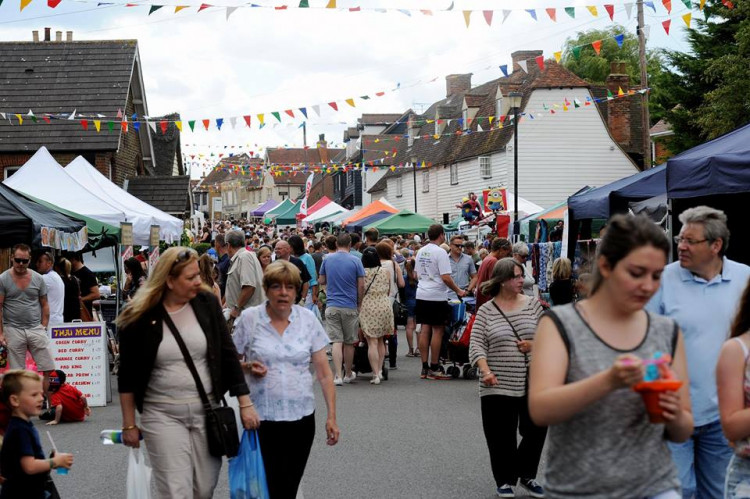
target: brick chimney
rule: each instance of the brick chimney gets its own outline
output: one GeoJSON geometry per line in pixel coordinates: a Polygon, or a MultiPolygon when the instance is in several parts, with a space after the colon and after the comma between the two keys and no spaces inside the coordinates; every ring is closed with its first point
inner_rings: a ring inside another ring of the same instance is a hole
{"type": "MultiPolygon", "coordinates": [[[[608,106],[607,115],[608,126],[612,136],[617,143],[623,146],[628,146],[631,142],[630,103],[630,99],[620,98],[617,98],[607,101],[608,106]]],[[[627,93],[629,89],[629,77],[626,72],[626,65],[624,62],[614,61],[610,63],[610,73],[606,80],[607,89],[616,97],[621,87],[623,92],[627,93]]]]}
{"type": "Polygon", "coordinates": [[[319,134],[319,139],[317,143],[317,150],[318,148],[321,163],[328,163],[330,160],[327,146],[327,142],[325,139],[325,134],[319,134]]]}
{"type": "Polygon", "coordinates": [[[407,125],[408,127],[408,147],[412,147],[416,136],[419,130],[419,125],[416,120],[417,120],[416,114],[412,113],[409,116],[407,125]]]}
{"type": "MultiPolygon", "coordinates": [[[[529,60],[533,61],[536,57],[544,55],[542,50],[525,50],[521,51],[516,51],[511,54],[513,65],[512,72],[521,71],[521,66],[517,63],[520,61],[529,60]]],[[[531,64],[527,64],[527,68],[531,69],[532,68],[537,67],[535,63],[531,64]]]]}
{"type": "Polygon", "coordinates": [[[49,27],[45,27],[44,32],[44,41],[46,42],[50,42],[51,40],[51,28],[49,27]]]}
{"type": "Polygon", "coordinates": [[[471,82],[472,72],[467,74],[453,74],[446,76],[446,98],[459,93],[465,93],[471,89],[471,82]]]}

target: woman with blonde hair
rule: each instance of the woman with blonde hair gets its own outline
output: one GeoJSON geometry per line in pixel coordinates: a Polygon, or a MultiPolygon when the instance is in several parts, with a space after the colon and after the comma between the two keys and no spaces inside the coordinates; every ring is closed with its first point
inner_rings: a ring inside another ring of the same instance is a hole
{"type": "Polygon", "coordinates": [[[197,253],[190,248],[174,247],[165,251],[146,282],[117,319],[120,339],[120,362],[118,384],[123,421],[123,444],[139,448],[139,436],[143,436],[149,452],[157,498],[181,497],[210,498],[217,483],[222,461],[209,453],[205,411],[194,379],[171,329],[176,330],[189,352],[206,393],[217,403],[226,391],[238,398],[242,423],[246,429],[258,428],[259,420],[249,394],[237,353],[227,329],[218,300],[201,280],[197,253]],[[140,428],[136,421],[136,409],[141,413],[140,428]]]}
{"type": "Polygon", "coordinates": [[[201,280],[207,287],[211,288],[214,294],[221,303],[221,292],[218,284],[216,281],[216,268],[213,260],[208,254],[204,254],[198,259],[201,280]]]}
{"type": "Polygon", "coordinates": [[[270,247],[266,245],[259,248],[256,254],[260,263],[264,274],[266,269],[271,263],[272,257],[272,251],[270,247]]]}
{"type": "Polygon", "coordinates": [[[553,281],[549,287],[550,297],[554,306],[572,303],[574,296],[574,287],[572,279],[572,265],[570,260],[565,257],[560,257],[553,262],[552,271],[553,281]]]}

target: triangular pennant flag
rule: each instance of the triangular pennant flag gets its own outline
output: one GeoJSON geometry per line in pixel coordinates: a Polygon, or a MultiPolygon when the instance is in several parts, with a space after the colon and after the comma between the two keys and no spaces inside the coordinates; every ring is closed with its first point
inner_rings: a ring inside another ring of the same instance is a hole
{"type": "Polygon", "coordinates": [[[699,9],[699,10],[703,11],[706,1],[707,0],[700,0],[699,9]]]}
{"type": "Polygon", "coordinates": [[[261,127],[265,125],[264,118],[264,114],[259,114],[257,115],[258,119],[259,123],[260,123],[261,127]]]}
{"type": "Polygon", "coordinates": [[[328,105],[334,109],[336,111],[338,111],[338,107],[336,102],[335,101],[333,102],[329,102],[328,105]]]}
{"type": "Polygon", "coordinates": [[[148,15],[150,15],[154,12],[162,8],[164,6],[162,5],[151,5],[149,11],[148,15]]]}
{"type": "Polygon", "coordinates": [[[409,17],[411,17],[411,12],[409,10],[403,9],[397,9],[398,11],[409,17]]]}
{"type": "Polygon", "coordinates": [[[575,108],[579,108],[580,106],[580,101],[579,103],[578,99],[574,98],[574,102],[573,100],[574,106],[575,108]]]}
{"type": "Polygon", "coordinates": [[[601,48],[602,42],[601,40],[597,40],[591,43],[591,44],[595,51],[597,55],[600,55],[601,48]]]}
{"type": "Polygon", "coordinates": [[[519,60],[518,63],[522,70],[526,73],[528,73],[527,65],[527,61],[525,60],[519,60]]]}
{"type": "Polygon", "coordinates": [[[308,110],[304,107],[298,109],[300,110],[300,111],[306,120],[308,118],[307,111],[308,110]]]}
{"type": "Polygon", "coordinates": [[[691,19],[692,15],[690,11],[682,16],[682,18],[688,28],[690,28],[691,19]]]}
{"type": "Polygon", "coordinates": [[[156,132],[156,125],[154,122],[148,121],[147,124],[148,126],[155,135],[156,132]]]}
{"type": "Polygon", "coordinates": [[[565,7],[564,9],[567,14],[572,18],[575,18],[575,7],[565,7]]]}
{"type": "Polygon", "coordinates": [[[463,11],[463,15],[465,22],[467,28],[468,28],[470,24],[470,18],[472,11],[470,10],[465,10],[463,11]]]}
{"type": "Polygon", "coordinates": [[[31,2],[31,0],[20,0],[20,11],[23,11],[31,2]]]}
{"type": "Polygon", "coordinates": [[[125,133],[128,133],[128,122],[125,120],[121,122],[121,131],[125,133]]]}
{"type": "Polygon", "coordinates": [[[607,100],[612,100],[614,97],[610,90],[608,88],[607,93],[607,100]]]}
{"type": "Polygon", "coordinates": [[[669,31],[671,23],[671,19],[668,19],[664,21],[663,20],[662,25],[667,35],[669,35],[669,31]]]}
{"type": "Polygon", "coordinates": [[[633,3],[625,3],[624,5],[626,12],[626,13],[628,20],[631,18],[632,13],[633,3]]]}
{"type": "Polygon", "coordinates": [[[175,121],[175,125],[177,129],[178,129],[181,133],[183,129],[182,122],[183,121],[175,121]]]}
{"type": "Polygon", "coordinates": [[[207,130],[209,129],[210,121],[209,119],[203,119],[202,122],[204,126],[205,130],[207,130]]]}
{"type": "Polygon", "coordinates": [[[88,120],[84,119],[82,119],[81,122],[80,122],[83,129],[83,130],[87,131],[88,129],[88,120]]]}
{"type": "Polygon", "coordinates": [[[540,70],[540,71],[544,71],[544,57],[540,55],[535,58],[536,63],[540,70]]]}
{"type": "Polygon", "coordinates": [[[101,126],[101,121],[99,120],[94,120],[95,130],[96,128],[97,133],[100,132],[101,126]]]}
{"type": "Polygon", "coordinates": [[[336,0],[329,0],[328,5],[327,3],[326,8],[331,9],[335,9],[336,7],[336,0]]]}
{"type": "Polygon", "coordinates": [[[298,8],[309,8],[309,4],[308,0],[301,0],[299,5],[298,8]]]}
{"type": "Polygon", "coordinates": [[[433,14],[431,10],[420,10],[421,13],[426,16],[432,16],[433,14]]]}
{"type": "Polygon", "coordinates": [[[216,121],[216,125],[218,130],[221,130],[222,124],[223,126],[224,119],[222,118],[217,118],[216,121]]]}
{"type": "Polygon", "coordinates": [[[345,102],[352,107],[356,107],[353,98],[352,98],[345,99],[345,102]]]}
{"type": "Polygon", "coordinates": [[[449,11],[453,10],[454,6],[454,2],[452,1],[450,5],[447,9],[444,10],[449,11]]]}
{"type": "Polygon", "coordinates": [[[614,11],[614,5],[609,4],[605,4],[604,7],[608,14],[611,20],[612,21],[613,21],[614,11]]]}
{"type": "Polygon", "coordinates": [[[560,63],[561,58],[562,54],[562,51],[558,51],[554,53],[554,56],[557,63],[560,63]]]}
{"type": "Polygon", "coordinates": [[[320,116],[320,106],[318,105],[313,105],[312,108],[315,113],[319,118],[320,116]]]}
{"type": "Polygon", "coordinates": [[[233,13],[239,8],[237,7],[226,7],[226,20],[228,20],[232,13],[233,13]]]}
{"type": "Polygon", "coordinates": [[[251,117],[250,115],[246,115],[242,117],[246,123],[247,127],[250,128],[251,126],[251,117]]]}
{"type": "Polygon", "coordinates": [[[503,19],[502,23],[504,23],[507,19],[511,13],[513,11],[509,10],[503,10],[503,19]]]}
{"type": "Polygon", "coordinates": [[[536,13],[535,9],[525,9],[536,22],[537,19],[536,13]]]}
{"type": "Polygon", "coordinates": [[[233,130],[234,128],[235,130],[236,126],[237,118],[235,117],[230,117],[230,124],[233,130]]]}
{"type": "Polygon", "coordinates": [[[492,22],[493,15],[493,11],[491,10],[484,10],[483,13],[484,18],[488,26],[491,26],[492,22]]]}
{"type": "Polygon", "coordinates": [[[161,131],[163,135],[166,134],[168,128],[168,124],[167,121],[161,120],[159,124],[161,131]]]}
{"type": "Polygon", "coordinates": [[[289,109],[290,110],[285,110],[285,113],[291,117],[291,118],[295,118],[293,110],[289,109]]]}
{"type": "MultiPolygon", "coordinates": [[[[50,115],[44,115],[42,119],[47,123],[51,123],[51,118],[48,116],[50,115]]],[[[1,113],[0,116],[3,118],[5,118],[5,113],[1,113]]]]}
{"type": "Polygon", "coordinates": [[[688,9],[692,10],[692,1],[690,0],[682,0],[685,5],[688,9]]]}
{"type": "Polygon", "coordinates": [[[507,64],[505,65],[500,65],[499,67],[502,72],[506,78],[507,76],[508,78],[507,64]]]}
{"type": "Polygon", "coordinates": [[[618,86],[618,96],[624,96],[625,94],[620,86],[619,88],[618,86]]]}
{"type": "MultiPolygon", "coordinates": [[[[48,0],[47,5],[48,3],[48,7],[53,8],[57,7],[61,1],[62,0],[48,0]]],[[[0,4],[2,3],[0,0],[0,4]]]]}
{"type": "Polygon", "coordinates": [[[648,40],[650,36],[650,32],[651,26],[649,25],[645,25],[643,28],[644,37],[647,41],[648,40]]]}
{"type": "Polygon", "coordinates": [[[624,40],[624,34],[619,34],[614,37],[614,38],[617,43],[619,48],[622,48],[624,40]]]}
{"type": "Polygon", "coordinates": [[[120,109],[118,109],[118,112],[116,117],[119,119],[121,119],[123,117],[122,110],[120,109]]]}
{"type": "Polygon", "coordinates": [[[556,9],[554,8],[547,8],[546,11],[548,15],[553,22],[556,22],[556,9]]]}
{"type": "Polygon", "coordinates": [[[278,112],[272,112],[271,114],[276,118],[278,122],[281,122],[280,113],[278,112]]]}
{"type": "Polygon", "coordinates": [[[198,10],[198,12],[202,12],[201,11],[211,7],[213,6],[211,4],[207,4],[203,3],[205,4],[201,4],[198,10]]]}
{"type": "Polygon", "coordinates": [[[108,129],[111,133],[112,132],[114,128],[114,122],[110,121],[107,123],[108,129]]]}
{"type": "Polygon", "coordinates": [[[652,9],[656,14],[656,9],[654,3],[650,1],[644,1],[644,5],[648,6],[648,7],[652,8],[652,9]]]}
{"type": "Polygon", "coordinates": [[[489,116],[488,119],[490,126],[495,118],[495,116],[489,116]]]}
{"type": "Polygon", "coordinates": [[[572,48],[572,52],[575,59],[579,59],[580,57],[581,51],[581,47],[579,46],[572,48]]]}
{"type": "Polygon", "coordinates": [[[592,15],[592,16],[596,17],[598,16],[598,12],[596,6],[586,6],[586,7],[592,15]]]}
{"type": "Polygon", "coordinates": [[[179,6],[175,6],[175,8],[174,13],[178,13],[180,11],[189,7],[190,6],[181,5],[177,5],[179,6]]]}
{"type": "Polygon", "coordinates": [[[662,2],[664,6],[668,13],[671,13],[672,6],[671,4],[671,0],[662,0],[662,2]]]}

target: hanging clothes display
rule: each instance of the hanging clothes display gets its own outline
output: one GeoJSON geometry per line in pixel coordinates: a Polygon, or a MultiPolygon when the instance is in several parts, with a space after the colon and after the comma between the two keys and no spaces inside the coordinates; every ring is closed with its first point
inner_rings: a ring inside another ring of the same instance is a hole
{"type": "Polygon", "coordinates": [[[546,292],[552,280],[552,267],[555,260],[560,257],[562,250],[562,242],[547,242],[545,243],[536,243],[528,244],[530,259],[532,267],[532,274],[541,292],[546,292]]]}

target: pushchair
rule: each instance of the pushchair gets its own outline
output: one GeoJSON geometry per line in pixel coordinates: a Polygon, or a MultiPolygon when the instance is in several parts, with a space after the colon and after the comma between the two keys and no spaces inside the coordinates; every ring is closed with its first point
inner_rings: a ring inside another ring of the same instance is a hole
{"type": "Polygon", "coordinates": [[[461,301],[454,301],[450,302],[452,310],[452,319],[448,329],[450,333],[444,335],[444,365],[447,365],[445,372],[455,379],[462,377],[469,380],[478,379],[478,369],[469,363],[469,337],[470,331],[467,327],[474,312],[476,300],[472,297],[468,297],[461,301]]]}

